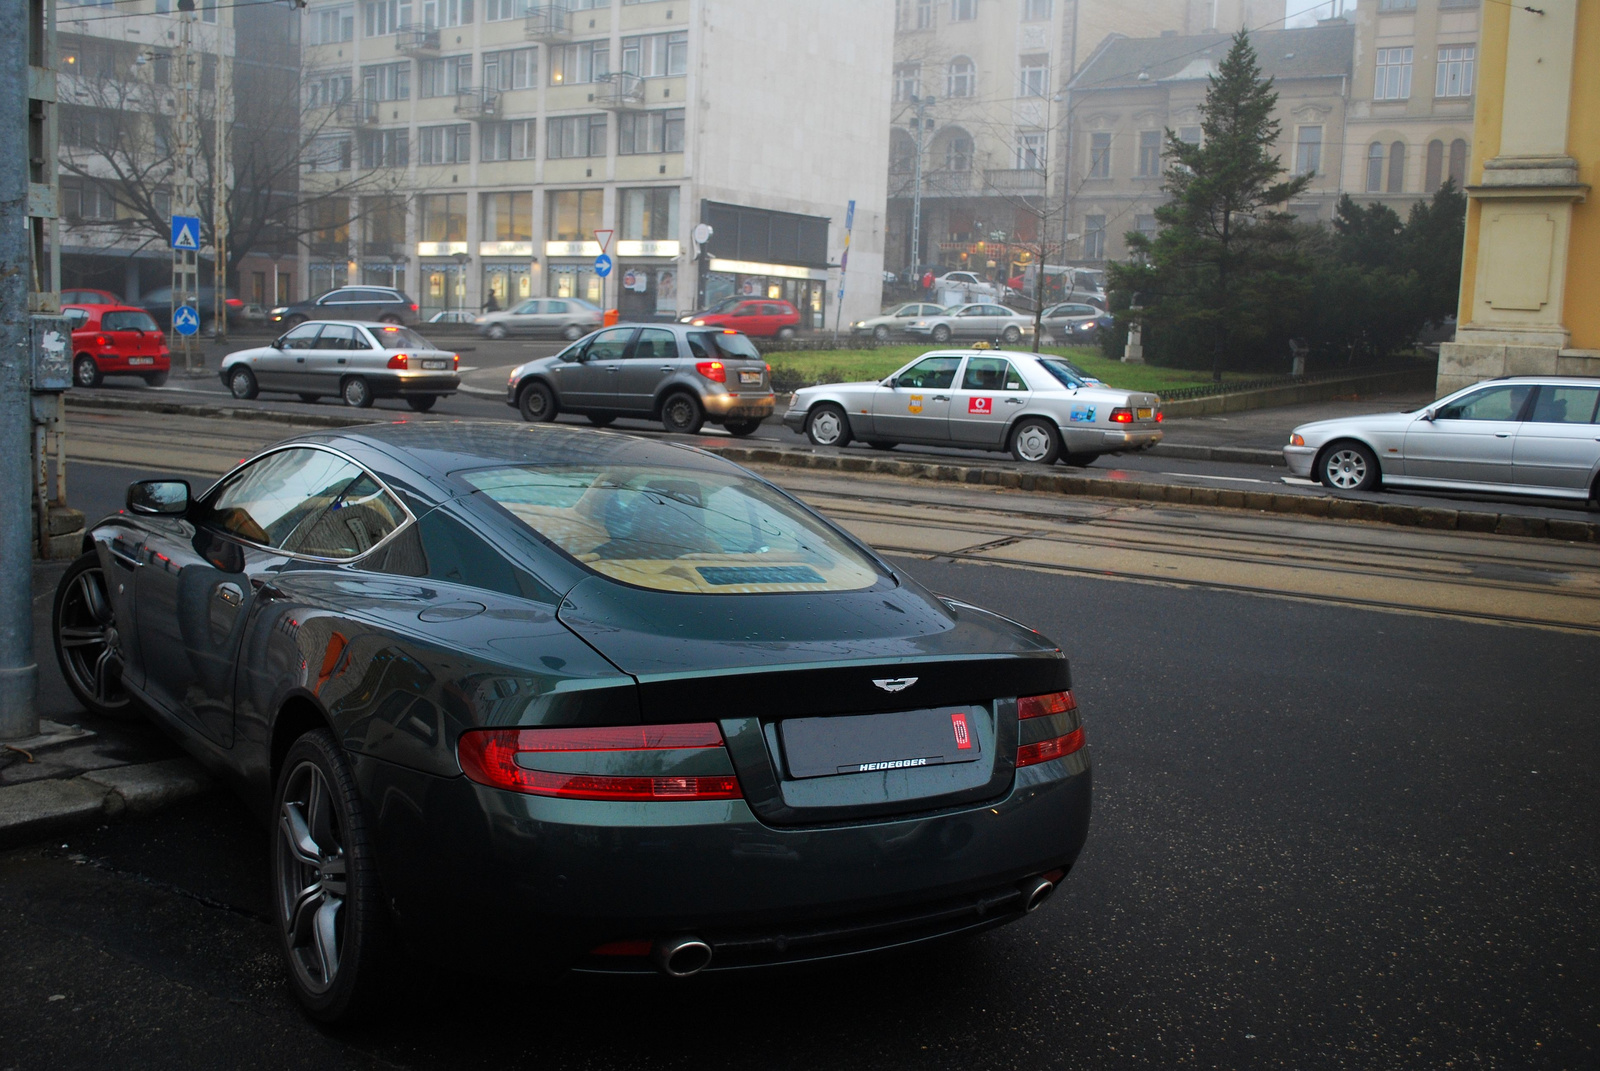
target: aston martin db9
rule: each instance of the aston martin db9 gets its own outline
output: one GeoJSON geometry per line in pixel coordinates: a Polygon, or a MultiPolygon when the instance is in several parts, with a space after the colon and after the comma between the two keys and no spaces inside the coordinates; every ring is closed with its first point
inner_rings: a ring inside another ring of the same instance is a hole
{"type": "Polygon", "coordinates": [[[682,445],[548,425],[400,423],[312,433],[269,448],[203,491],[171,479],[132,484],[125,511],[97,523],[56,593],[53,623],[59,665],[78,698],[95,712],[148,715],[241,793],[271,832],[271,898],[292,987],[315,1018],[337,1021],[378,1005],[395,954],[531,977],[571,970],[691,974],[843,957],[1001,925],[1035,909],[1064,877],[1085,842],[1092,774],[1064,653],[1041,634],[977,607],[937,596],[784,492],[736,465],[682,445]]]}

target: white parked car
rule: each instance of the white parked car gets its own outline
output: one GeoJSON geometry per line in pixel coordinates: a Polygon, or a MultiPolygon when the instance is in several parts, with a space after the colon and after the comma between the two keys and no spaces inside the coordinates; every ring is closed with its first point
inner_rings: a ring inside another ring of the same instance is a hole
{"type": "Polygon", "coordinates": [[[438,348],[411,329],[402,325],[353,321],[315,320],[297,324],[266,346],[250,348],[225,356],[218,374],[235,399],[252,399],[262,391],[294,393],[307,403],[334,394],[351,407],[368,408],[376,397],[403,397],[414,411],[430,411],[439,398],[455,394],[460,384],[458,354],[438,348]]]}

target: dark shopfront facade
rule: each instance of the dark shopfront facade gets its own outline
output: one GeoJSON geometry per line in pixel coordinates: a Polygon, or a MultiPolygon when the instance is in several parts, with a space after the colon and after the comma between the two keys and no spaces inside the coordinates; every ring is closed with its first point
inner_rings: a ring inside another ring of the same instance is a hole
{"type": "Polygon", "coordinates": [[[800,215],[703,200],[700,219],[714,230],[702,251],[709,256],[702,280],[703,300],[696,304],[703,308],[731,296],[787,299],[801,312],[803,328],[817,330],[825,327],[828,268],[827,252],[829,221],[826,217],[800,215]]]}

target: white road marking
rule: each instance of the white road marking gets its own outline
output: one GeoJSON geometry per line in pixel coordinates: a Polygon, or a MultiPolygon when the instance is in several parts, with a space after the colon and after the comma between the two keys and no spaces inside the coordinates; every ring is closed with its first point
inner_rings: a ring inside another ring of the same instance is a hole
{"type": "Polygon", "coordinates": [[[1314,480],[1291,476],[1281,477],[1282,483],[1300,486],[1320,486],[1319,482],[1314,480]]]}
{"type": "Polygon", "coordinates": [[[1196,473],[1169,473],[1160,473],[1172,477],[1203,479],[1231,482],[1259,483],[1263,484],[1273,482],[1268,480],[1222,476],[1196,473]]]}

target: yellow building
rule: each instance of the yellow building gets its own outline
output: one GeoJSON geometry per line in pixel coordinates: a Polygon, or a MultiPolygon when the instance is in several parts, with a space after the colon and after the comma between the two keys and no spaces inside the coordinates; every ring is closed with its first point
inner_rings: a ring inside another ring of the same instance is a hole
{"type": "Polygon", "coordinates": [[[1600,375],[1600,207],[1589,196],[1600,162],[1600,0],[1538,0],[1527,5],[1488,4],[1482,12],[1481,66],[1468,188],[1469,199],[1457,339],[1441,348],[1438,382],[1441,394],[1486,378],[1522,374],[1600,375]]]}

